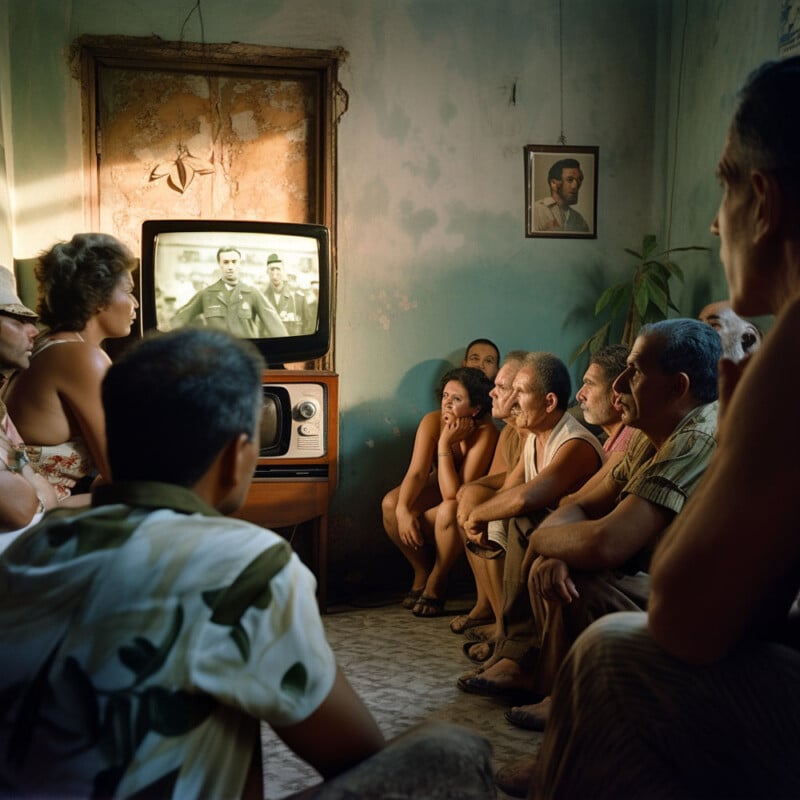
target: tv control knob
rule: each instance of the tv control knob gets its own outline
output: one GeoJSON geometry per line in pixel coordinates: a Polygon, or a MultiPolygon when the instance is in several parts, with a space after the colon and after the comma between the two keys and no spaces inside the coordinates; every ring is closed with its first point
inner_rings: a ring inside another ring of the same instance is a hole
{"type": "Polygon", "coordinates": [[[300,435],[305,436],[314,436],[318,435],[319,431],[315,425],[308,423],[304,423],[299,426],[299,431],[300,435]]]}
{"type": "Polygon", "coordinates": [[[297,407],[297,412],[300,418],[308,420],[314,417],[318,411],[318,407],[316,403],[310,400],[304,400],[297,407]]]}

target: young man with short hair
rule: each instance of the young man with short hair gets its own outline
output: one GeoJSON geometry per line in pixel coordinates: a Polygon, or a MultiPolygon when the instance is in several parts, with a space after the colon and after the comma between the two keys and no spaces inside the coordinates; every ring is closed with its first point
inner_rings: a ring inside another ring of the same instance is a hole
{"type": "Polygon", "coordinates": [[[259,722],[268,722],[289,748],[350,796],[418,798],[449,782],[475,799],[491,797],[489,745],[477,735],[453,726],[418,731],[387,748],[373,718],[345,679],[327,642],[316,603],[314,578],[280,535],[229,516],[246,498],[258,456],[263,364],[255,349],[222,331],[190,327],[146,339],[112,364],[102,385],[112,483],[95,488],[91,510],[54,512],[15,541],[0,561],[0,786],[11,795],[60,796],[263,797],[259,722]],[[434,748],[438,769],[418,773],[411,767],[434,748]]]}

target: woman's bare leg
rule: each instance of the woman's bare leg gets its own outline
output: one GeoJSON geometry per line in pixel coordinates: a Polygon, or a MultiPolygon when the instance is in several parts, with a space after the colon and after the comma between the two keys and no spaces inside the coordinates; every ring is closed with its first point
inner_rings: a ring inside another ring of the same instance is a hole
{"type": "MultiPolygon", "coordinates": [[[[393,544],[397,547],[412,567],[413,571],[412,591],[422,591],[433,566],[434,556],[431,548],[427,547],[416,549],[406,545],[400,540],[396,511],[400,486],[393,489],[385,495],[382,501],[382,512],[384,529],[393,544]]],[[[426,502],[432,500],[438,502],[436,489],[428,485],[418,498],[417,505],[424,506],[426,502]]],[[[422,525],[422,515],[420,520],[422,525]]]]}

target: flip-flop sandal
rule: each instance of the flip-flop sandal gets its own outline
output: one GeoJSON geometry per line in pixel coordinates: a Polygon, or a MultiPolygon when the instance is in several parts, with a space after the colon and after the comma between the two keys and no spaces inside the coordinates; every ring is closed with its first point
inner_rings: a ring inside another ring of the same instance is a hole
{"type": "Polygon", "coordinates": [[[467,641],[462,645],[462,649],[466,657],[474,663],[481,664],[489,660],[492,656],[494,652],[494,641],[480,642],[473,642],[467,641]]]}
{"type": "Polygon", "coordinates": [[[408,592],[401,602],[401,607],[412,610],[422,594],[422,589],[417,590],[413,589],[408,591],[408,592]]]}
{"type": "Polygon", "coordinates": [[[414,606],[411,612],[418,617],[429,618],[441,616],[443,613],[445,602],[445,598],[434,598],[421,594],[414,606]]]}
{"type": "Polygon", "coordinates": [[[450,624],[450,630],[455,634],[462,634],[469,629],[494,622],[494,617],[485,617],[475,618],[468,615],[460,615],[453,619],[450,624]]]}

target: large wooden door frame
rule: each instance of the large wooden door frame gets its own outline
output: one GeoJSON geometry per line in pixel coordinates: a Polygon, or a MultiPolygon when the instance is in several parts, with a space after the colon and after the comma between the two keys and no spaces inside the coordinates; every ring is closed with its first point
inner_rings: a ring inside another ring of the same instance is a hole
{"type": "Polygon", "coordinates": [[[292,76],[313,73],[320,84],[320,113],[318,118],[321,129],[317,133],[318,151],[315,155],[315,223],[323,224],[330,230],[332,266],[331,309],[331,349],[319,367],[333,369],[336,298],[337,253],[336,218],[336,153],[338,120],[347,108],[347,94],[338,82],[338,65],[348,57],[344,49],[320,50],[269,47],[239,44],[208,44],[164,41],[156,37],[96,36],[81,36],[72,43],[71,58],[73,75],[81,81],[83,120],[82,131],[87,222],[93,230],[98,228],[100,219],[99,166],[101,147],[97,137],[98,105],[97,81],[99,66],[134,68],[249,75],[292,76]]]}

